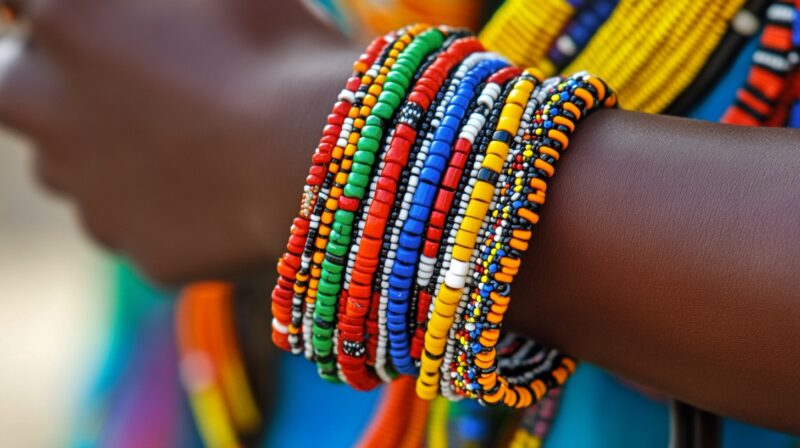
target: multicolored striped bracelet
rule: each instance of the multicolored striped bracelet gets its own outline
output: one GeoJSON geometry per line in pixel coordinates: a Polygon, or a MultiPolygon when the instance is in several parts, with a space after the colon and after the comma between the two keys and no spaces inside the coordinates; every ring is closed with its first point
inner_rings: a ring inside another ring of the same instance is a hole
{"type": "MultiPolygon", "coordinates": [[[[279,279],[273,291],[273,339],[278,346],[315,362],[320,377],[367,391],[400,375],[416,376],[416,395],[427,400],[441,394],[452,401],[470,397],[486,405],[529,406],[563,383],[576,364],[568,355],[503,330],[501,322],[510,302],[510,290],[545,199],[546,184],[578,121],[593,110],[616,105],[616,97],[601,80],[585,73],[545,80],[535,69],[518,70],[497,54],[487,52],[466,30],[416,24],[374,40],[357,62],[329,117],[312,163],[298,216],[293,223],[286,253],[278,263],[279,279]]],[[[581,13],[592,5],[575,1],[570,8],[581,13]]]]}
{"type": "MultiPolygon", "coordinates": [[[[324,249],[324,257],[320,265],[320,275],[312,331],[312,342],[316,364],[321,376],[332,381],[338,381],[333,340],[338,294],[341,289],[342,274],[350,241],[355,213],[365,193],[371,167],[368,163],[352,161],[350,174],[342,172],[341,193],[330,198],[337,200],[329,237],[324,249]]],[[[444,36],[440,30],[422,25],[414,27],[392,46],[398,56],[390,55],[369,89],[363,107],[359,110],[355,128],[349,142],[356,140],[356,144],[349,143],[345,155],[354,158],[377,151],[383,132],[384,121],[389,119],[401,100],[401,96],[390,90],[382,90],[386,79],[391,73],[415,72],[425,56],[442,44],[444,36]]]]}

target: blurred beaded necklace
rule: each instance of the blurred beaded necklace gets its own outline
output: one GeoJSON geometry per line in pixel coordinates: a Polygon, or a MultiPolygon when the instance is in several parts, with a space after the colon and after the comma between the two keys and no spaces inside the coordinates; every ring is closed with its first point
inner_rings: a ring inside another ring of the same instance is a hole
{"type": "MultiPolygon", "coordinates": [[[[575,57],[563,71],[569,73],[579,69],[596,73],[616,88],[624,108],[653,113],[660,112],[690,83],[714,50],[736,14],[742,7],[744,0],[715,1],[707,2],[688,0],[669,2],[654,0],[621,0],[605,23],[599,28],[586,47],[574,49],[575,57]]],[[[541,8],[561,11],[555,17],[531,13],[531,4],[525,0],[509,0],[502,6],[480,34],[481,41],[491,50],[507,56],[517,65],[538,67],[551,75],[556,66],[540,49],[549,47],[570,17],[571,4],[562,0],[550,0],[543,2],[541,8]],[[508,32],[517,28],[521,32],[508,32]]]]}
{"type": "Polygon", "coordinates": [[[205,446],[214,447],[226,447],[239,446],[243,436],[256,433],[262,424],[262,419],[247,377],[244,364],[234,330],[233,308],[234,288],[226,283],[194,283],[185,288],[177,303],[176,323],[181,379],[188,395],[191,410],[205,446]]]}

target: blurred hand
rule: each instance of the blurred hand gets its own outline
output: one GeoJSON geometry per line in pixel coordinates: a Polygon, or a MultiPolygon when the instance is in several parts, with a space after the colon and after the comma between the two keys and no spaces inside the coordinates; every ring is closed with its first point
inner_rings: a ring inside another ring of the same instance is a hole
{"type": "Polygon", "coordinates": [[[236,0],[33,0],[19,5],[29,31],[5,49],[15,48],[0,67],[0,121],[30,137],[37,149],[37,173],[47,185],[74,200],[90,233],[103,243],[131,257],[151,277],[168,283],[235,272],[264,264],[277,254],[299,197],[305,170],[328,107],[355,54],[334,34],[320,28],[297,2],[236,0]]]}

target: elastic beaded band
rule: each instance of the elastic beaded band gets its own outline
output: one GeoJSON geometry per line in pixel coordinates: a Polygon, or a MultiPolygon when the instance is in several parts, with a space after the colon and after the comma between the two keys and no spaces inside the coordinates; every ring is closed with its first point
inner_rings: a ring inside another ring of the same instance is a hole
{"type": "MultiPolygon", "coordinates": [[[[357,378],[353,381],[353,374],[345,371],[353,369],[351,365],[354,361],[363,365],[365,371],[367,365],[374,366],[376,355],[376,347],[378,332],[377,309],[370,299],[366,312],[366,316],[354,316],[348,313],[348,307],[352,306],[349,295],[350,286],[353,282],[356,255],[360,250],[369,213],[369,205],[375,200],[376,194],[380,194],[378,190],[378,178],[374,175],[371,180],[367,198],[360,205],[358,214],[356,235],[351,249],[348,253],[347,264],[345,270],[345,279],[339,299],[337,325],[334,335],[336,339],[337,355],[337,362],[340,378],[351,385],[364,383],[362,379],[357,378]]],[[[374,156],[375,160],[382,160],[392,141],[394,136],[394,127],[398,124],[399,114],[395,113],[392,118],[389,131],[374,156]]],[[[436,54],[430,54],[422,66],[428,67],[435,59],[436,54]]],[[[382,161],[377,165],[377,171],[373,168],[372,173],[379,172],[383,166],[382,161]]],[[[418,81],[416,76],[414,82],[418,81]]]]}
{"type": "Polygon", "coordinates": [[[484,233],[484,240],[477,245],[473,265],[471,291],[467,303],[460,310],[452,330],[448,351],[452,348],[455,353],[455,362],[446,358],[445,366],[451,361],[451,371],[450,384],[458,394],[475,399],[474,391],[476,387],[474,373],[463,367],[472,363],[475,354],[469,348],[479,352],[478,335],[485,325],[494,330],[496,324],[489,322],[482,322],[480,318],[486,316],[479,308],[484,297],[480,295],[480,286],[488,281],[489,276],[494,273],[488,271],[486,258],[491,259],[504,255],[497,252],[501,236],[497,231],[509,217],[510,200],[516,200],[522,188],[523,178],[519,175],[523,174],[521,160],[523,142],[530,137],[529,130],[533,113],[539,101],[535,92],[530,96],[523,112],[518,130],[513,139],[504,168],[499,177],[495,192],[500,194],[491,207],[491,219],[484,233]]]}
{"type": "MultiPolygon", "coordinates": [[[[527,133],[537,101],[535,95],[531,95],[523,111],[517,131],[509,145],[509,151],[495,187],[495,193],[490,208],[491,212],[484,223],[486,226],[482,231],[471,261],[472,271],[467,283],[470,290],[469,296],[462,299],[463,306],[460,306],[449,338],[443,371],[446,375],[449,368],[449,378],[443,377],[443,388],[451,387],[460,395],[471,398],[475,398],[472,390],[476,387],[472,373],[465,371],[463,365],[468,362],[467,358],[473,354],[463,348],[475,347],[475,336],[482,328],[485,323],[475,323],[477,313],[482,316],[481,310],[476,311],[475,302],[481,303],[482,298],[476,295],[480,284],[487,281],[489,275],[480,259],[487,256],[490,248],[498,244],[497,230],[507,218],[508,203],[512,195],[507,193],[512,189],[515,195],[521,188],[522,178],[520,177],[522,166],[519,162],[523,138],[527,133]]],[[[497,256],[496,252],[491,252],[491,257],[497,256]]]]}
{"type": "Polygon", "coordinates": [[[528,97],[540,78],[536,73],[527,69],[516,83],[503,108],[493,140],[487,147],[487,154],[478,173],[477,180],[468,205],[466,214],[456,234],[456,244],[453,249],[451,263],[445,276],[445,281],[434,301],[434,308],[425,337],[425,349],[421,361],[421,371],[417,383],[417,392],[423,398],[433,398],[438,390],[439,372],[448,334],[453,321],[456,309],[464,290],[469,272],[469,263],[476,244],[477,236],[482,222],[486,216],[494,191],[494,187],[508,153],[508,144],[512,135],[516,132],[523,109],[528,97]]]}
{"type": "MultiPolygon", "coordinates": [[[[340,379],[352,385],[358,382],[358,388],[367,389],[363,382],[372,380],[368,377],[375,375],[367,371],[367,365],[375,366],[377,347],[378,330],[377,308],[372,299],[368,303],[367,316],[348,315],[348,306],[352,306],[349,299],[350,286],[353,281],[355,263],[361,244],[369,215],[369,206],[375,199],[376,193],[381,194],[378,190],[378,177],[373,175],[367,197],[360,205],[358,224],[355,240],[349,253],[345,273],[345,280],[339,300],[338,324],[334,334],[337,349],[337,361],[340,379]],[[345,370],[353,370],[353,363],[362,365],[363,375],[345,372],[345,370]]],[[[384,165],[383,159],[394,137],[394,130],[400,119],[400,114],[395,112],[388,127],[390,131],[374,156],[374,160],[380,160],[378,166],[371,171],[374,173],[380,172],[384,165]]],[[[413,86],[420,80],[420,71],[424,72],[436,59],[440,53],[450,46],[460,33],[455,33],[448,38],[440,49],[428,56],[410,82],[413,86]]]]}
{"type": "MultiPolygon", "coordinates": [[[[338,305],[337,324],[334,334],[338,369],[340,379],[358,390],[369,390],[377,384],[367,386],[364,382],[371,381],[365,365],[371,357],[374,361],[374,351],[370,354],[363,340],[377,336],[377,329],[370,328],[366,323],[367,317],[348,314],[348,307],[352,307],[349,295],[350,286],[353,281],[353,271],[355,264],[355,254],[359,251],[364,235],[365,223],[368,217],[369,205],[374,200],[378,191],[377,178],[373,177],[366,200],[360,204],[357,216],[359,216],[356,234],[352,248],[349,252],[345,274],[345,280],[339,298],[338,305]],[[353,363],[359,363],[365,375],[360,376],[353,373],[353,363]]],[[[385,136],[384,141],[375,154],[375,158],[382,158],[395,132],[391,131],[385,136]]],[[[371,301],[367,303],[366,315],[372,310],[371,301]]],[[[393,125],[397,120],[396,115],[393,119],[393,125]]]]}
{"type": "Polygon", "coordinates": [[[462,129],[456,142],[436,198],[426,234],[426,239],[420,259],[419,271],[426,274],[417,276],[418,300],[417,323],[411,349],[411,357],[420,360],[424,335],[435,285],[432,280],[437,278],[441,269],[443,254],[440,254],[441,243],[443,236],[449,234],[449,229],[452,225],[452,216],[450,212],[456,195],[463,191],[467,178],[464,174],[467,167],[471,167],[474,162],[475,154],[472,150],[474,144],[482,132],[503,85],[510,79],[522,73],[517,67],[508,67],[499,71],[487,79],[486,86],[482,89],[466,124],[462,129]]]}
{"type": "MultiPolygon", "coordinates": [[[[314,329],[317,325],[318,300],[321,293],[327,301],[323,304],[325,308],[323,312],[327,315],[335,314],[335,299],[330,301],[329,284],[322,281],[322,266],[332,230],[334,215],[338,208],[338,198],[342,195],[352,164],[352,160],[361,131],[365,124],[364,114],[369,114],[376,102],[381,88],[377,81],[383,82],[389,69],[395,62],[399,54],[418,33],[426,28],[422,26],[413,26],[403,31],[386,49],[386,54],[368,70],[356,95],[356,101],[348,113],[348,118],[352,120],[346,138],[340,138],[335,149],[341,163],[329,169],[334,175],[328,196],[323,203],[319,214],[312,215],[312,224],[316,221],[319,226],[317,238],[308,243],[313,249],[308,290],[306,294],[306,310],[304,314],[303,328],[306,344],[306,356],[316,361],[318,350],[327,350],[328,354],[333,349],[332,332],[333,326],[329,325],[327,337],[319,338],[315,341],[314,329]]],[[[329,369],[330,373],[326,373],[328,379],[335,380],[334,369],[329,369]]],[[[328,367],[332,367],[332,359],[328,358],[324,361],[328,367]]]]}
{"type": "MultiPolygon", "coordinates": [[[[381,376],[388,367],[388,334],[387,321],[389,278],[396,256],[399,240],[399,230],[407,217],[404,211],[408,206],[415,190],[420,172],[418,165],[424,160],[423,150],[430,145],[433,135],[434,124],[438,123],[437,114],[440,110],[440,106],[449,100],[449,91],[445,88],[440,88],[435,98],[424,117],[419,126],[416,140],[409,154],[408,160],[415,162],[407,164],[403,169],[398,184],[397,196],[387,226],[382,247],[380,260],[382,268],[381,275],[375,278],[375,290],[378,295],[379,307],[380,336],[377,348],[376,361],[376,369],[381,376]]],[[[449,86],[455,73],[451,72],[441,85],[449,86]]]]}
{"type": "MultiPolygon", "coordinates": [[[[390,381],[395,375],[388,363],[387,355],[388,347],[388,332],[386,328],[386,314],[388,301],[383,293],[388,285],[388,270],[393,262],[394,256],[392,249],[392,231],[387,229],[393,229],[399,214],[397,210],[401,208],[412,170],[405,166],[401,172],[399,181],[396,189],[394,202],[391,207],[380,246],[378,265],[380,272],[373,276],[372,295],[368,320],[366,324],[368,331],[366,343],[371,362],[379,378],[385,382],[390,381]]],[[[442,89],[436,92],[426,113],[417,121],[416,132],[417,136],[409,152],[408,160],[415,159],[427,134],[434,116],[434,112],[444,97],[442,89]]],[[[453,30],[444,47],[448,48],[456,42],[471,34],[465,31],[453,30]]],[[[427,70],[428,66],[425,66],[413,81],[415,85],[427,70]]],[[[386,162],[382,159],[376,172],[382,172],[386,162]]],[[[451,77],[452,72],[442,84],[446,85],[451,77]]]]}
{"type": "MultiPolygon", "coordinates": [[[[369,304],[368,316],[365,324],[366,336],[366,363],[374,367],[379,378],[385,382],[390,382],[394,375],[387,368],[385,361],[385,350],[381,350],[381,340],[386,340],[385,329],[385,313],[380,312],[380,294],[378,289],[373,285],[374,292],[369,304]]],[[[340,307],[340,313],[345,314],[347,307],[348,293],[357,254],[360,250],[360,242],[356,243],[348,255],[348,269],[345,288],[339,303],[344,303],[344,307],[340,307]]],[[[382,172],[385,165],[384,154],[389,148],[394,136],[394,130],[400,118],[400,113],[395,113],[382,153],[374,158],[381,161],[373,172],[378,173],[382,172]]],[[[416,85],[422,75],[438,56],[438,52],[430,55],[419,71],[414,75],[409,85],[416,85]]],[[[452,30],[450,35],[440,51],[450,48],[451,44],[466,33],[458,30],[452,30]]],[[[364,207],[358,231],[363,235],[366,224],[369,208],[364,207]]],[[[386,253],[381,249],[378,266],[387,262],[386,253]]],[[[371,188],[372,192],[377,191],[379,179],[374,176],[371,188]]],[[[405,84],[405,77],[400,77],[399,81],[405,84]]],[[[405,186],[402,182],[400,186],[401,192],[405,186]]],[[[392,210],[394,215],[395,204],[393,204],[392,210]]],[[[422,128],[426,126],[423,121],[422,128]]]]}
{"type": "Polygon", "coordinates": [[[312,214],[310,215],[311,224],[303,258],[302,280],[308,282],[308,287],[295,293],[300,297],[305,296],[305,308],[302,325],[306,359],[315,360],[312,341],[312,326],[322,262],[330,231],[330,226],[337,203],[336,199],[341,193],[346,174],[352,163],[352,153],[358,135],[351,137],[355,128],[358,132],[363,126],[363,120],[357,120],[364,101],[374,102],[374,96],[368,92],[387,60],[395,58],[399,51],[395,48],[401,37],[392,37],[371,68],[362,76],[361,83],[355,95],[355,99],[349,109],[336,143],[325,180],[312,214]]]}
{"type": "MultiPolygon", "coordinates": [[[[358,390],[369,390],[399,374],[417,375],[417,395],[429,401],[439,393],[451,400],[470,397],[485,405],[528,406],[565,381],[576,365],[571,357],[511,333],[502,333],[502,320],[510,301],[509,293],[544,198],[546,184],[579,119],[601,106],[615,106],[616,97],[601,80],[582,72],[567,79],[549,79],[542,86],[538,72],[514,68],[496,54],[484,52],[476,39],[459,30],[416,25],[374,41],[358,61],[330,116],[309,172],[300,212],[294,223],[286,253],[279,263],[279,281],[273,292],[273,339],[280,346],[313,359],[322,378],[345,382],[358,390]]],[[[572,0],[567,8],[584,11],[584,0],[572,0]]],[[[418,435],[402,440],[413,445],[418,435]]]]}
{"type": "MultiPolygon", "coordinates": [[[[402,101],[405,91],[388,90],[392,87],[402,89],[400,84],[394,83],[387,85],[387,90],[382,90],[385,79],[375,81],[373,95],[379,95],[373,108],[364,107],[359,116],[365,119],[365,124],[359,136],[354,156],[361,158],[363,162],[353,162],[350,174],[338,200],[338,208],[334,215],[334,222],[323,259],[313,326],[313,339],[314,351],[320,375],[326,378],[335,378],[336,370],[335,362],[333,358],[332,341],[338,294],[341,288],[341,280],[352,232],[355,213],[365,195],[374,158],[371,164],[366,155],[374,155],[380,145],[385,121],[389,120],[402,101]]],[[[421,64],[424,57],[441,46],[444,40],[444,33],[438,29],[430,28],[421,33],[400,53],[395,67],[394,61],[386,64],[389,70],[386,76],[407,71],[413,74],[421,64]]]]}
{"type": "Polygon", "coordinates": [[[481,349],[468,348],[475,352],[473,365],[463,366],[475,373],[478,399],[487,404],[504,404],[510,407],[525,407],[542,398],[549,388],[562,384],[574,369],[574,361],[553,351],[548,355],[544,366],[534,360],[531,372],[520,372],[519,362],[512,363],[512,377],[506,376],[498,366],[496,346],[503,316],[508,307],[510,286],[518,270],[521,256],[527,247],[532,228],[539,221],[538,209],[543,204],[547,178],[553,177],[555,163],[566,148],[577,121],[599,107],[612,107],[616,105],[616,96],[600,79],[580,72],[565,80],[550,80],[542,88],[544,104],[537,109],[531,130],[532,144],[526,146],[521,159],[523,187],[520,191],[511,191],[509,216],[495,232],[501,236],[499,249],[492,258],[487,257],[488,281],[482,283],[479,298],[489,297],[480,304],[480,313],[472,313],[474,323],[484,321],[494,326],[485,325],[476,338],[481,349]],[[511,237],[503,239],[505,233],[511,237]]]}
{"type": "Polygon", "coordinates": [[[388,320],[390,327],[390,352],[396,369],[401,373],[412,375],[416,374],[416,367],[411,359],[408,329],[409,294],[414,281],[415,270],[426,224],[450,152],[450,148],[478,83],[492,72],[508,65],[502,59],[485,59],[497,57],[481,53],[476,53],[466,60],[459,69],[463,74],[456,76],[450,87],[458,89],[446,108],[440,126],[436,129],[428,155],[420,172],[420,181],[411,201],[408,213],[409,215],[400,232],[398,256],[394,263],[390,277],[388,320]],[[476,64],[470,60],[481,61],[476,64]]]}
{"type": "MultiPolygon", "coordinates": [[[[452,325],[450,327],[441,370],[440,383],[441,393],[452,400],[463,398],[453,388],[453,375],[459,372],[453,369],[453,363],[457,330],[462,326],[462,316],[468,303],[470,290],[474,281],[472,273],[466,277],[463,293],[458,302],[452,325]]],[[[507,100],[514,91],[516,81],[507,85],[497,103],[498,108],[496,118],[490,121],[481,146],[488,151],[489,146],[496,135],[496,130],[507,100]]],[[[463,220],[479,175],[484,165],[481,161],[470,176],[468,185],[465,189],[462,201],[460,216],[463,220]]],[[[468,265],[470,267],[474,266],[487,234],[489,218],[488,214],[481,222],[477,233],[476,244],[472,251],[468,265]]],[[[445,275],[449,268],[452,258],[450,254],[457,243],[458,225],[451,230],[450,240],[448,247],[446,266],[440,281],[442,285],[446,279],[445,275]]],[[[489,210],[495,210],[499,197],[499,189],[494,187],[489,204],[489,210]]],[[[501,183],[505,181],[506,172],[501,172],[497,180],[501,183]]],[[[512,156],[509,151],[508,159],[512,156]]]]}
{"type": "Polygon", "coordinates": [[[388,261],[384,267],[381,279],[381,316],[385,330],[385,341],[382,341],[381,352],[383,356],[388,357],[390,350],[390,340],[392,332],[404,331],[393,322],[389,321],[389,311],[392,300],[391,296],[392,282],[391,271],[401,256],[400,235],[402,227],[409,218],[409,212],[413,197],[420,183],[420,177],[424,163],[428,155],[435,131],[441,123],[446,108],[455,94],[454,86],[463,75],[462,71],[455,71],[450,73],[437,94],[438,100],[434,107],[429,108],[430,118],[429,124],[418,139],[419,146],[413,149],[413,157],[409,157],[407,165],[404,171],[406,185],[405,191],[397,204],[397,215],[391,227],[386,229],[389,242],[388,261]]]}
{"type": "MultiPolygon", "coordinates": [[[[508,272],[498,272],[495,264],[489,266],[487,260],[506,260],[504,249],[508,241],[504,239],[500,228],[512,218],[509,208],[511,204],[510,199],[516,199],[520,194],[518,186],[526,180],[520,179],[514,186],[513,193],[507,193],[508,199],[501,202],[496,210],[498,222],[493,228],[495,237],[487,237],[488,247],[482,252],[482,259],[476,269],[475,276],[481,278],[479,285],[480,294],[472,294],[470,305],[465,313],[465,326],[472,325],[471,331],[461,336],[467,340],[460,345],[459,367],[465,370],[463,380],[469,388],[468,394],[474,396],[474,390],[480,390],[481,384],[477,382],[468,383],[480,375],[470,368],[472,364],[476,363],[487,369],[496,370],[496,366],[486,365],[484,345],[492,346],[497,337],[500,321],[496,312],[502,312],[501,307],[507,306],[507,301],[500,301],[500,294],[507,294],[507,287],[493,281],[496,277],[509,282],[508,272]],[[481,290],[488,284],[499,286],[494,296],[487,297],[487,291],[481,290]],[[492,332],[493,336],[487,338],[484,333],[492,332]],[[491,252],[485,250],[491,247],[491,252]],[[483,299],[487,303],[480,303],[483,299]],[[489,303],[494,299],[495,303],[489,303]]],[[[505,352],[510,356],[518,357],[527,356],[533,344],[518,342],[509,336],[501,342],[501,353],[505,352]]],[[[509,172],[516,171],[522,175],[524,166],[517,153],[512,164],[506,168],[509,172]]],[[[552,360],[547,356],[544,369],[552,369],[552,360]]],[[[513,263],[511,268],[518,269],[518,263],[513,263]]],[[[531,119],[523,114],[523,122],[531,119]]],[[[515,145],[514,149],[519,153],[519,145],[515,145]]],[[[531,394],[522,393],[523,399],[531,394]]],[[[544,89],[539,89],[538,94],[544,93],[544,89]]],[[[524,251],[524,246],[516,248],[524,251]]],[[[509,188],[510,184],[502,187],[509,188]]],[[[464,383],[458,386],[464,387],[464,383]]]]}
{"type": "MultiPolygon", "coordinates": [[[[327,276],[327,282],[321,282],[321,286],[327,288],[323,293],[324,299],[341,315],[344,310],[344,303],[336,304],[341,279],[342,263],[347,252],[346,244],[350,242],[352,229],[356,222],[353,207],[361,208],[366,202],[347,197],[349,190],[362,194],[365,181],[371,169],[364,164],[354,160],[351,168],[357,173],[342,179],[344,185],[333,215],[331,239],[335,243],[325,246],[325,254],[321,267],[321,276],[327,276]],[[349,210],[342,209],[348,206],[349,210]]],[[[370,109],[363,108],[358,113],[364,125],[364,135],[356,139],[351,139],[353,158],[363,157],[365,148],[376,149],[380,146],[378,134],[370,134],[379,120],[376,116],[370,114],[370,109]]],[[[319,355],[319,346],[326,344],[330,338],[324,333],[328,326],[334,330],[333,341],[333,349],[329,356],[337,356],[338,333],[334,326],[334,319],[327,315],[317,312],[314,319],[315,337],[320,336],[314,340],[315,355],[319,355]],[[327,327],[319,331],[323,324],[327,327]]],[[[397,51],[390,55],[392,59],[381,70],[375,82],[381,87],[390,71],[389,66],[394,71],[404,69],[404,60],[408,59],[408,51],[416,51],[420,46],[419,39],[403,48],[403,52],[397,51]],[[395,59],[398,63],[394,64],[395,59]]],[[[394,87],[389,83],[386,90],[382,91],[374,86],[370,90],[373,100],[370,105],[374,105],[375,110],[386,106],[386,102],[381,100],[392,94],[400,95],[389,90],[394,87]]],[[[409,73],[414,72],[406,68],[409,73]]],[[[339,376],[344,377],[340,371],[339,376]]]]}
{"type": "MultiPolygon", "coordinates": [[[[287,253],[279,260],[278,271],[281,277],[272,294],[273,340],[277,346],[298,354],[301,343],[299,339],[299,329],[302,317],[302,293],[307,285],[301,281],[299,285],[296,277],[298,273],[298,257],[304,256],[304,248],[309,235],[310,215],[315,204],[324,178],[328,176],[328,165],[331,161],[332,153],[349,108],[355,102],[355,93],[361,82],[361,78],[387,44],[387,37],[379,37],[374,40],[354,64],[352,76],[348,80],[329,116],[321,139],[314,154],[304,190],[299,216],[294,220],[291,230],[291,236],[287,245],[287,253]],[[299,310],[296,303],[297,289],[301,290],[299,310]],[[286,305],[290,299],[291,305],[286,305]]],[[[309,263],[300,258],[300,269],[309,263]]]]}
{"type": "Polygon", "coordinates": [[[447,106],[455,94],[455,88],[465,74],[463,67],[474,65],[482,57],[477,54],[473,54],[453,73],[447,79],[440,90],[441,99],[435,107],[431,109],[432,115],[430,125],[422,137],[419,148],[415,151],[416,155],[410,159],[407,168],[409,175],[407,180],[408,184],[402,199],[397,208],[397,217],[389,233],[390,237],[389,252],[391,259],[384,267],[381,286],[382,295],[381,300],[385,310],[386,346],[384,350],[388,352],[389,339],[392,332],[405,331],[395,323],[397,322],[389,322],[389,307],[391,299],[392,280],[391,272],[402,251],[400,244],[401,229],[409,218],[409,211],[412,205],[412,201],[420,182],[420,177],[433,140],[436,129],[441,125],[447,106]]]}
{"type": "MultiPolygon", "coordinates": [[[[437,56],[433,64],[425,69],[397,117],[397,122],[380,165],[380,175],[374,178],[375,192],[374,199],[364,212],[364,219],[360,225],[363,229],[362,240],[353,246],[351,253],[353,260],[352,273],[353,281],[348,284],[342,298],[347,304],[339,325],[342,334],[350,348],[339,355],[339,360],[346,376],[354,378],[354,387],[361,389],[370,389],[380,384],[380,379],[366,369],[365,362],[366,348],[364,344],[363,325],[370,308],[373,278],[379,256],[385,228],[395,196],[400,169],[405,165],[409,151],[416,138],[416,129],[419,121],[430,105],[450,68],[466,54],[482,48],[475,38],[463,38],[458,40],[437,56]]],[[[387,84],[395,82],[406,90],[411,80],[401,75],[387,80],[387,84]]],[[[375,159],[369,158],[369,163],[375,159]]]]}

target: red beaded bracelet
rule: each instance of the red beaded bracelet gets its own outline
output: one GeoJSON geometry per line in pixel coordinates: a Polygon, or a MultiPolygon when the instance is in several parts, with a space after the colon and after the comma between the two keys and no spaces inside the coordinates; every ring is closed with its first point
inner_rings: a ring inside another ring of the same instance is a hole
{"type": "MultiPolygon", "coordinates": [[[[368,215],[356,259],[349,290],[340,298],[347,303],[338,323],[339,338],[354,344],[364,344],[364,323],[373,294],[372,285],[391,205],[394,203],[398,179],[403,168],[408,162],[408,153],[416,137],[416,122],[428,108],[451,69],[467,55],[484,49],[474,36],[460,39],[438,56],[435,62],[424,72],[410,94],[395,128],[389,149],[384,156],[385,163],[378,180],[374,201],[370,204],[368,215]]],[[[352,356],[342,351],[338,359],[348,383],[359,389],[369,390],[381,383],[380,378],[365,365],[365,356],[352,356]]],[[[387,79],[387,83],[396,81],[387,79]]]]}
{"type": "MultiPolygon", "coordinates": [[[[279,279],[272,293],[272,339],[277,346],[285,350],[296,349],[302,342],[289,342],[290,334],[299,338],[300,330],[295,316],[297,305],[292,303],[297,294],[295,282],[308,236],[310,214],[315,204],[320,188],[328,172],[328,165],[330,161],[345,119],[355,98],[356,92],[361,83],[361,79],[388,43],[387,37],[380,37],[373,40],[366,50],[353,65],[353,75],[347,80],[343,93],[333,107],[323,131],[323,135],[312,158],[312,162],[301,202],[301,210],[291,226],[291,235],[286,247],[287,251],[278,262],[279,279]]],[[[305,287],[301,285],[299,289],[304,292],[305,287]]]]}

